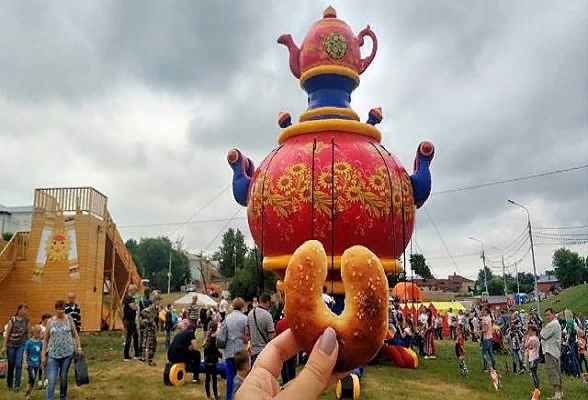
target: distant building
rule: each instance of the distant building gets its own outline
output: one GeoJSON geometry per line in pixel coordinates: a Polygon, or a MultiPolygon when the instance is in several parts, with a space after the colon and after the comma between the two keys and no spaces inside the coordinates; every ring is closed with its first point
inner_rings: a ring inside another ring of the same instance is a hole
{"type": "Polygon", "coordinates": [[[206,284],[215,283],[221,279],[220,271],[220,262],[212,260],[205,256],[188,252],[187,251],[188,260],[189,258],[192,282],[191,283],[197,286],[203,285],[205,281],[206,284]]]}
{"type": "Polygon", "coordinates": [[[542,275],[538,278],[537,283],[538,288],[539,292],[544,294],[548,294],[553,293],[554,289],[561,290],[560,281],[554,276],[546,274],[547,275],[542,275]]]}
{"type": "Polygon", "coordinates": [[[513,301],[505,296],[482,296],[477,298],[477,304],[483,307],[489,307],[493,311],[500,311],[504,310],[508,308],[508,306],[512,305],[513,301]]]}
{"type": "Polygon", "coordinates": [[[465,294],[472,292],[475,286],[475,281],[463,277],[454,273],[453,275],[449,275],[447,279],[414,279],[414,283],[418,285],[423,291],[438,291],[465,294]]]}
{"type": "Polygon", "coordinates": [[[13,233],[20,231],[30,231],[33,212],[33,206],[7,207],[0,204],[0,235],[8,232],[13,233]]]}

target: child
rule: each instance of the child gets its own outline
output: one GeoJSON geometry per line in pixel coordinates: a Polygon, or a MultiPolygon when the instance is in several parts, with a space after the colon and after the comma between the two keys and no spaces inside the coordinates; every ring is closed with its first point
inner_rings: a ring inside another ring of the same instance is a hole
{"type": "Polygon", "coordinates": [[[165,339],[165,350],[169,349],[169,346],[171,341],[172,331],[173,331],[175,327],[173,321],[173,316],[172,305],[168,303],[166,308],[165,315],[165,330],[166,334],[165,339]]]}
{"type": "Polygon", "coordinates": [[[469,374],[468,368],[465,359],[465,342],[463,334],[461,327],[457,327],[456,332],[457,335],[455,349],[456,347],[456,355],[459,361],[461,376],[462,374],[462,378],[468,378],[469,374]]]}
{"type": "Polygon", "coordinates": [[[581,370],[583,366],[582,364],[583,362],[585,369],[586,373],[588,373],[588,363],[585,355],[587,344],[585,335],[585,331],[579,328],[578,333],[578,337],[577,341],[579,352],[580,368],[581,370]]]}
{"type": "MultiPolygon", "coordinates": [[[[42,315],[40,324],[41,328],[41,337],[44,338],[48,321],[52,318],[50,313],[43,313],[42,315]]],[[[48,384],[48,379],[43,380],[43,371],[44,365],[41,365],[39,369],[38,376],[38,380],[37,385],[39,389],[43,388],[47,388],[48,384]]]]}
{"type": "Polygon", "coordinates": [[[217,374],[216,369],[218,361],[221,355],[216,345],[216,337],[219,323],[213,320],[209,322],[208,326],[207,335],[203,345],[205,369],[206,376],[205,387],[207,395],[207,400],[215,400],[219,399],[217,387],[217,374]],[[210,383],[211,379],[213,389],[214,397],[210,397],[210,383]]]}
{"type": "Polygon", "coordinates": [[[512,355],[513,371],[515,374],[517,371],[517,361],[520,368],[521,375],[525,370],[523,363],[523,358],[521,350],[521,339],[523,335],[521,331],[519,320],[515,320],[514,324],[507,330],[507,334],[509,338],[511,346],[512,355]]]}
{"type": "Polygon", "coordinates": [[[156,350],[156,323],[158,316],[157,307],[155,303],[143,309],[140,314],[141,321],[141,325],[143,328],[143,344],[142,348],[143,354],[143,359],[147,362],[149,366],[155,366],[154,357],[156,350]]]}
{"type": "Polygon", "coordinates": [[[235,399],[237,391],[238,391],[242,383],[247,376],[250,370],[250,358],[249,353],[245,350],[240,350],[235,353],[234,361],[237,372],[233,382],[232,393],[232,399],[235,399]]]}
{"type": "Polygon", "coordinates": [[[24,368],[28,370],[29,380],[25,394],[25,399],[30,399],[30,394],[36,381],[41,364],[41,353],[43,345],[41,325],[35,325],[32,330],[32,338],[27,341],[24,348],[24,353],[23,357],[24,361],[24,368]]]}
{"type": "Polygon", "coordinates": [[[539,356],[540,342],[537,336],[537,327],[534,325],[529,325],[528,330],[529,334],[525,344],[525,348],[528,354],[529,366],[531,370],[531,374],[533,382],[535,389],[540,389],[540,383],[537,371],[538,366],[539,362],[539,356]]]}
{"type": "Polygon", "coordinates": [[[421,357],[425,357],[424,340],[424,334],[425,330],[423,326],[424,325],[419,324],[415,338],[413,342],[414,346],[418,347],[419,356],[421,357]]]}

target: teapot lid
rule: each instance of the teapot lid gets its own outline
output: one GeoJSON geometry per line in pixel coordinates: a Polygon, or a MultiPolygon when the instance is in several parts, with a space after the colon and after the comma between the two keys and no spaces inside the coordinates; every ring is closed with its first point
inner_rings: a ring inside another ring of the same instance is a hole
{"type": "Polygon", "coordinates": [[[324,10],[323,14],[323,18],[335,18],[337,17],[336,10],[330,5],[324,10]]]}

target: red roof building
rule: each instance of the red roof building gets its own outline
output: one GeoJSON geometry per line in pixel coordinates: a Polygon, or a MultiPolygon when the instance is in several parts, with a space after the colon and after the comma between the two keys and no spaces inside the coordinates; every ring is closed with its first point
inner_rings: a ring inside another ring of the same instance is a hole
{"type": "Polygon", "coordinates": [[[475,285],[475,281],[463,277],[454,273],[453,275],[449,275],[447,279],[414,279],[414,283],[416,284],[424,290],[429,291],[439,291],[457,293],[462,293],[466,294],[474,289],[475,285]]]}

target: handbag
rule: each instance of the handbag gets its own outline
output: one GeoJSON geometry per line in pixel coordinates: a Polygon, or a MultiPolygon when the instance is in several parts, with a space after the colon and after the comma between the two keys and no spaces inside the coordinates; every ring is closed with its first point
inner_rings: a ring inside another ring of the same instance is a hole
{"type": "Polygon", "coordinates": [[[254,309],[253,312],[254,320],[257,330],[264,341],[266,345],[269,342],[264,335],[260,329],[257,322],[256,313],[255,314],[256,309],[254,309]]]}
{"type": "Polygon", "coordinates": [[[1,359],[0,362],[0,379],[4,379],[6,376],[7,371],[8,367],[8,361],[5,359],[1,359]]]}
{"type": "Polygon", "coordinates": [[[90,383],[87,365],[87,363],[84,355],[80,355],[76,354],[75,357],[75,378],[77,386],[81,386],[90,383]]]}
{"type": "Polygon", "coordinates": [[[222,327],[220,332],[216,337],[216,344],[217,348],[221,349],[225,349],[228,339],[228,324],[225,320],[225,322],[222,327]]]}

